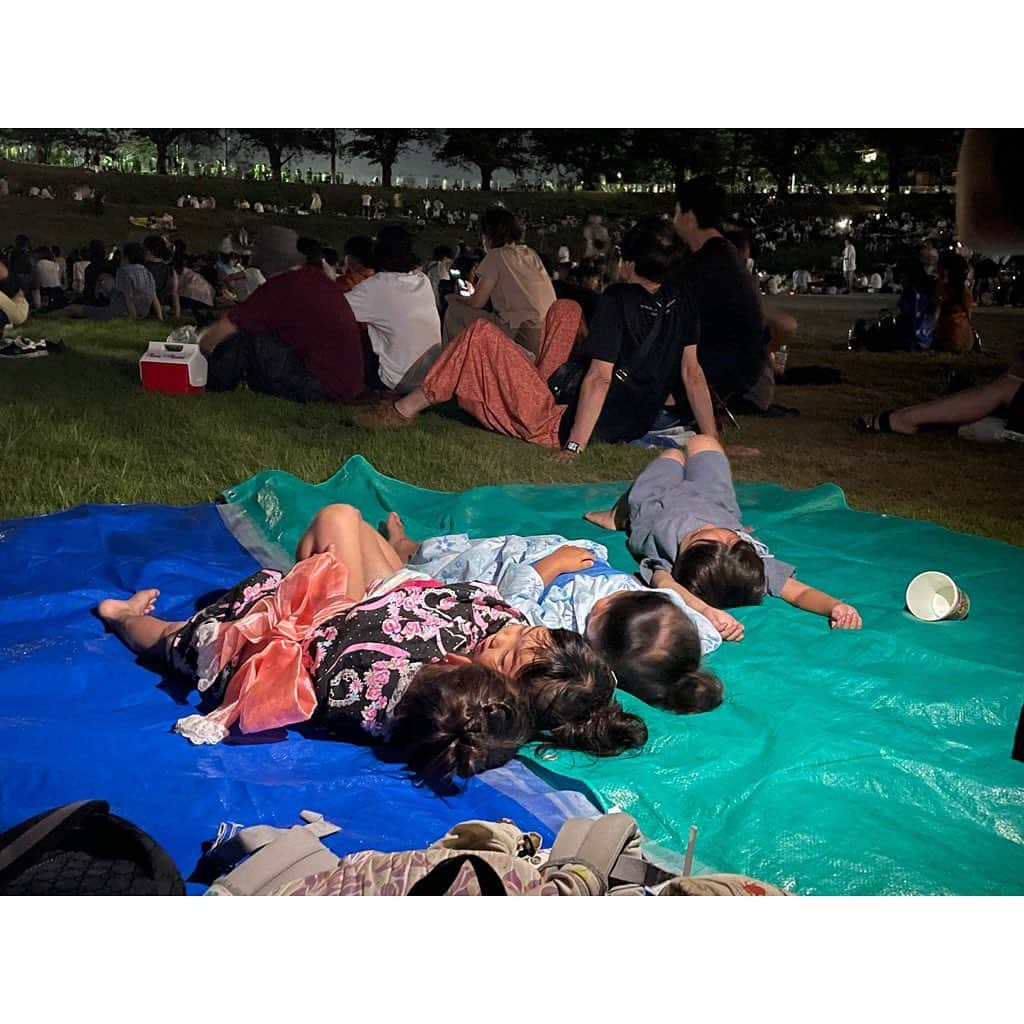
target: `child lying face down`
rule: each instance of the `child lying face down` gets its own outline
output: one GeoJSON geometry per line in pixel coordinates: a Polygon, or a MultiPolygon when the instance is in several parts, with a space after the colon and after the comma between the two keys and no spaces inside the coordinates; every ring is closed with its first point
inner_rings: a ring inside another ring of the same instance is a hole
{"type": "Polygon", "coordinates": [[[455,780],[507,762],[524,743],[535,740],[605,756],[643,745],[647,728],[614,701],[615,675],[581,637],[571,632],[530,626],[492,587],[473,583],[447,585],[416,574],[366,590],[366,572],[389,575],[402,567],[397,557],[382,550],[386,545],[353,529],[323,552],[312,551],[287,574],[260,570],[185,622],[167,622],[150,616],[159,592],[142,590],[126,601],[110,599],[98,606],[99,617],[137,654],[165,660],[221,705],[208,716],[192,715],[178,722],[175,729],[197,743],[218,742],[236,722],[242,732],[251,733],[310,720],[341,733],[354,726],[400,752],[417,778],[445,790],[455,780]],[[344,552],[354,559],[352,571],[340,559],[344,552]]]}
{"type": "MultiPolygon", "coordinates": [[[[507,536],[470,540],[466,534],[442,536],[419,543],[408,538],[399,515],[391,513],[385,527],[392,548],[410,568],[447,583],[475,581],[491,585],[532,624],[553,629],[571,629],[583,634],[614,670],[620,687],[648,702],[683,714],[710,710],[722,703],[722,684],[711,674],[700,670],[701,655],[718,647],[721,639],[709,622],[670,591],[651,591],[630,576],[610,567],[604,547],[584,540],[573,545],[558,535],[527,537],[507,536]]],[[[335,542],[338,528],[348,529],[347,519],[359,513],[349,506],[335,505],[322,509],[299,544],[299,556],[335,542]]]]}
{"type": "Polygon", "coordinates": [[[676,450],[667,450],[654,460],[612,510],[590,513],[584,518],[607,529],[626,529],[630,551],[641,561],[641,576],[654,586],[674,588],[689,606],[707,617],[725,640],[742,640],[743,626],[723,608],[760,603],[766,592],[804,610],[828,617],[833,628],[860,629],[862,622],[855,608],[794,579],[795,567],[773,557],[766,547],[743,531],[727,458],[719,442],[701,435],[690,440],[686,456],[676,450]]]}

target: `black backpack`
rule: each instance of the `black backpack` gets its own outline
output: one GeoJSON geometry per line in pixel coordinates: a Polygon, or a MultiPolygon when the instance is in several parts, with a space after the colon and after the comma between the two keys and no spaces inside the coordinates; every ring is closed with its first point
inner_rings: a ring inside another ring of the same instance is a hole
{"type": "Polygon", "coordinates": [[[168,854],[154,839],[127,821],[111,813],[105,801],[89,800],[68,804],[34,816],[0,835],[0,895],[62,896],[75,895],[185,895],[182,876],[168,854]]]}

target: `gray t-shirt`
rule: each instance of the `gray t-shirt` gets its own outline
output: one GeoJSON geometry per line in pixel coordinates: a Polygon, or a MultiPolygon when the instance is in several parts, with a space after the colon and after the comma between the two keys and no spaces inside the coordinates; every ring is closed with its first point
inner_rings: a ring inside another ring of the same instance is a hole
{"type": "Polygon", "coordinates": [[[688,458],[684,466],[672,459],[657,458],[634,482],[628,497],[630,523],[628,541],[629,549],[641,563],[640,576],[650,586],[655,570],[671,572],[681,537],[707,524],[736,531],[753,544],[764,564],[767,592],[779,597],[785,582],[795,574],[795,567],[773,557],[765,546],[744,533],[727,458],[719,451],[705,451],[688,458]]]}
{"type": "Polygon", "coordinates": [[[109,306],[111,316],[125,316],[129,313],[125,295],[129,290],[132,294],[135,314],[140,317],[147,317],[156,297],[156,289],[153,276],[147,268],[140,264],[122,264],[115,277],[115,290],[109,306]]]}

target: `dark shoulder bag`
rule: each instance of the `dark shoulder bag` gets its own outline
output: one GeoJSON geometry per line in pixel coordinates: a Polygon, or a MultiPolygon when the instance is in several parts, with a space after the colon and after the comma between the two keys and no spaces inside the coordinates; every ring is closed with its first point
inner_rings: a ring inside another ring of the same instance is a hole
{"type": "MultiPolygon", "coordinates": [[[[557,403],[561,405],[569,405],[576,402],[585,376],[591,360],[574,352],[566,363],[554,371],[548,379],[548,385],[557,403]]],[[[628,365],[624,364],[617,367],[614,372],[614,378],[621,383],[625,383],[633,373],[644,366],[663,325],[665,309],[661,308],[643,342],[628,365]]]]}

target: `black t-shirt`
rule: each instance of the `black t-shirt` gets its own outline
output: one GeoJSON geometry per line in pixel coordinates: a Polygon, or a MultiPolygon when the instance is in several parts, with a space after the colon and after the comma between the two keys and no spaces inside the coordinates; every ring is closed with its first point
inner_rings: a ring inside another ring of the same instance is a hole
{"type": "Polygon", "coordinates": [[[10,298],[14,298],[22,289],[19,279],[10,273],[0,281],[0,293],[10,298]]]}
{"type": "MultiPolygon", "coordinates": [[[[678,399],[683,395],[681,372],[683,348],[700,342],[700,324],[694,301],[687,289],[664,283],[654,294],[637,284],[616,284],[609,287],[600,297],[579,354],[583,357],[613,363],[616,370],[594,433],[597,439],[608,442],[628,441],[644,436],[670,393],[678,399]],[[636,353],[647,346],[648,354],[642,365],[637,365],[636,353]],[[660,324],[656,337],[646,346],[655,323],[660,324]],[[624,381],[620,378],[624,371],[629,373],[624,381]]],[[[576,413],[574,402],[568,408],[561,422],[562,441],[568,438],[576,413]]]]}
{"type": "Polygon", "coordinates": [[[754,382],[766,359],[767,339],[759,300],[749,273],[741,264],[735,247],[723,237],[712,237],[697,251],[688,255],[680,265],[677,279],[691,288],[699,313],[701,328],[698,358],[711,387],[724,399],[732,394],[745,392],[754,382]]]}

